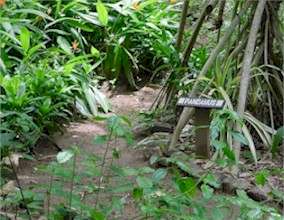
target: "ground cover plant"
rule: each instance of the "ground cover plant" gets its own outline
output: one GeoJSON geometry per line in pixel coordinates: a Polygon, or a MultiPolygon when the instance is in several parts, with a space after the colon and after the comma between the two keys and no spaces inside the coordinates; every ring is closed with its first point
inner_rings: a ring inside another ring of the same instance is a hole
{"type": "Polygon", "coordinates": [[[283,17],[284,5],[282,0],[269,1],[265,0],[254,1],[210,0],[199,1],[177,0],[119,0],[96,1],[82,0],[59,0],[49,1],[27,0],[0,0],[0,196],[0,219],[201,219],[283,219],[283,175],[283,76],[283,17]],[[185,96],[225,100],[224,108],[210,111],[211,123],[205,126],[209,128],[210,146],[209,158],[199,158],[194,144],[198,141],[194,135],[201,127],[196,124],[193,108],[176,107],[178,99],[185,96]]]}

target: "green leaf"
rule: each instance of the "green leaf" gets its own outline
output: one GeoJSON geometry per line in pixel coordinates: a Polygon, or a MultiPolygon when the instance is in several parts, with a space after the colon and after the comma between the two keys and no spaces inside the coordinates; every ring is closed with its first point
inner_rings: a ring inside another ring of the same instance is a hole
{"type": "Polygon", "coordinates": [[[92,118],[92,115],[88,109],[88,107],[87,107],[85,102],[81,99],[77,97],[76,98],[75,105],[77,110],[84,116],[89,117],[87,118],[92,118]]]}
{"type": "Polygon", "coordinates": [[[101,57],[100,56],[100,54],[99,50],[98,50],[94,47],[92,45],[91,50],[91,54],[95,56],[97,58],[101,57]]]}
{"type": "Polygon", "coordinates": [[[105,113],[107,113],[109,111],[110,107],[109,103],[108,102],[107,98],[101,91],[94,87],[92,87],[92,88],[94,95],[95,100],[98,102],[98,105],[99,103],[105,113]]]}
{"type": "Polygon", "coordinates": [[[248,141],[245,136],[242,136],[244,135],[239,132],[233,131],[231,133],[234,139],[239,142],[245,145],[248,145],[248,141]]]}
{"type": "Polygon", "coordinates": [[[220,185],[220,184],[215,176],[210,173],[208,174],[207,174],[205,178],[204,177],[203,182],[210,185],[216,187],[214,188],[218,188],[220,185]]]}
{"type": "Polygon", "coordinates": [[[115,147],[112,151],[112,157],[115,159],[119,159],[120,157],[120,151],[116,148],[115,147]]]}
{"type": "Polygon", "coordinates": [[[132,195],[135,200],[138,200],[142,198],[143,194],[143,188],[137,187],[133,189],[132,195]]]}
{"type": "Polygon", "coordinates": [[[267,170],[263,170],[261,171],[256,173],[255,180],[257,185],[259,185],[264,186],[267,181],[267,176],[268,178],[269,174],[267,170]]]}
{"type": "Polygon", "coordinates": [[[68,54],[71,54],[72,53],[71,49],[71,45],[69,43],[64,37],[60,36],[57,37],[57,42],[61,49],[68,54]]]}
{"type": "Polygon", "coordinates": [[[272,138],[271,151],[274,156],[277,151],[280,144],[281,146],[282,141],[283,143],[284,133],[284,128],[282,125],[282,128],[281,126],[273,136],[272,138]]]}
{"type": "Polygon", "coordinates": [[[122,167],[123,173],[125,176],[133,176],[138,175],[139,171],[137,169],[128,167],[124,167],[123,169],[122,167]]]}
{"type": "Polygon", "coordinates": [[[10,146],[8,145],[12,144],[12,142],[16,135],[13,133],[0,133],[0,148],[4,147],[5,146],[10,146]]]}
{"type": "Polygon", "coordinates": [[[145,166],[146,167],[142,167],[138,169],[140,175],[141,174],[153,173],[155,170],[149,167],[145,166]]]}
{"type": "Polygon", "coordinates": [[[25,53],[27,53],[28,49],[29,51],[30,45],[30,38],[31,34],[29,30],[27,28],[23,27],[22,26],[20,33],[20,38],[21,44],[23,48],[25,53]]]}
{"type": "Polygon", "coordinates": [[[213,192],[214,192],[213,188],[212,188],[206,184],[202,184],[201,188],[203,196],[205,197],[203,198],[209,199],[213,196],[213,192]]]}
{"type": "Polygon", "coordinates": [[[225,142],[221,141],[214,140],[213,142],[212,140],[212,144],[216,149],[217,150],[221,150],[225,148],[226,146],[227,148],[227,144],[225,142]]]}
{"type": "Polygon", "coordinates": [[[103,26],[106,26],[108,23],[108,13],[106,8],[104,4],[99,0],[98,1],[96,5],[96,8],[98,15],[99,20],[103,26]]]}
{"type": "Polygon", "coordinates": [[[150,188],[154,185],[153,184],[152,180],[146,177],[142,176],[138,176],[136,179],[136,181],[139,187],[144,188],[150,188]]]}
{"type": "Polygon", "coordinates": [[[98,135],[100,136],[96,136],[93,141],[94,144],[98,145],[105,144],[107,141],[107,135],[98,135]]]}
{"type": "Polygon", "coordinates": [[[166,177],[167,173],[167,170],[163,168],[160,168],[154,172],[152,176],[153,181],[156,183],[157,183],[166,177]]]}
{"type": "Polygon", "coordinates": [[[194,194],[196,190],[197,185],[195,180],[193,178],[189,177],[183,177],[177,180],[177,184],[179,188],[179,189],[181,192],[186,194],[190,196],[194,194]]]}
{"type": "Polygon", "coordinates": [[[70,150],[65,150],[63,151],[58,153],[56,157],[57,158],[57,162],[60,163],[64,163],[68,161],[73,157],[74,153],[70,150]]]}
{"type": "Polygon", "coordinates": [[[93,91],[90,86],[91,85],[86,84],[85,82],[82,87],[83,91],[89,107],[91,111],[92,115],[97,115],[98,113],[98,107],[96,101],[95,95],[93,91]]]}
{"type": "Polygon", "coordinates": [[[223,148],[223,152],[225,156],[227,156],[230,160],[235,161],[236,160],[235,156],[234,151],[227,146],[223,148]]]}
{"type": "Polygon", "coordinates": [[[33,14],[41,17],[51,21],[54,21],[54,19],[46,14],[39,10],[37,10],[26,8],[28,9],[21,9],[13,10],[13,13],[16,14],[16,13],[19,14],[23,14],[21,15],[28,14],[33,14]]]}
{"type": "Polygon", "coordinates": [[[90,213],[91,219],[94,220],[105,220],[106,218],[103,213],[96,210],[91,210],[90,213]]]}

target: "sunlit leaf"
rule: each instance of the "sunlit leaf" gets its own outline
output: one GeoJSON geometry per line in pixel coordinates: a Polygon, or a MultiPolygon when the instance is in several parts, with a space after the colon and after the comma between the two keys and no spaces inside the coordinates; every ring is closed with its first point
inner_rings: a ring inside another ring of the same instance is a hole
{"type": "Polygon", "coordinates": [[[27,28],[23,27],[22,26],[20,33],[20,38],[21,44],[26,54],[29,49],[30,47],[30,38],[31,34],[29,30],[27,28]]]}
{"type": "Polygon", "coordinates": [[[108,12],[104,4],[99,0],[98,1],[96,5],[96,8],[98,15],[99,20],[103,26],[106,26],[108,23],[108,12]]]}
{"type": "Polygon", "coordinates": [[[74,153],[70,150],[65,150],[63,151],[58,153],[56,157],[58,163],[64,163],[70,160],[74,155],[74,153]]]}
{"type": "Polygon", "coordinates": [[[101,57],[100,56],[100,53],[96,48],[92,46],[91,49],[91,54],[95,56],[97,58],[101,57]]]}

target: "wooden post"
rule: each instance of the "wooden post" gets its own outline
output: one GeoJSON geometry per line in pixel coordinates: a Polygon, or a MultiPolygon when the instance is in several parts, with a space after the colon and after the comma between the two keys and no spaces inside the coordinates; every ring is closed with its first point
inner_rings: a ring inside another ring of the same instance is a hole
{"type": "Polygon", "coordinates": [[[210,121],[210,109],[206,108],[196,108],[195,113],[195,126],[197,126],[195,135],[196,139],[195,141],[196,151],[196,156],[199,157],[207,159],[210,158],[210,139],[209,137],[210,133],[209,129],[210,121]]]}
{"type": "Polygon", "coordinates": [[[182,97],[178,100],[177,104],[178,106],[189,107],[195,107],[195,126],[197,127],[195,132],[196,140],[195,144],[196,146],[196,156],[199,157],[206,159],[209,159],[210,155],[210,132],[209,128],[210,124],[210,113],[211,109],[219,109],[223,108],[224,104],[224,100],[207,99],[203,98],[182,97]]]}

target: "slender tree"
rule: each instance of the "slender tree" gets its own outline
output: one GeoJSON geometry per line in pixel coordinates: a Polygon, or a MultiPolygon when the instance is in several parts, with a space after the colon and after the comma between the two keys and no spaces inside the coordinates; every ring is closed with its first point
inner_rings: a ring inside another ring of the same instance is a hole
{"type": "MultiPolygon", "coordinates": [[[[242,117],[244,114],[246,103],[249,84],[250,78],[251,66],[255,49],[257,35],[261,21],[261,20],[266,2],[266,0],[259,0],[258,3],[254,16],[252,24],[250,31],[248,40],[244,55],[242,71],[241,77],[238,103],[237,110],[238,114],[242,117]]],[[[240,153],[240,142],[235,142],[235,154],[238,160],[240,153]]],[[[242,129],[238,125],[237,130],[239,131],[242,129]]]]}

